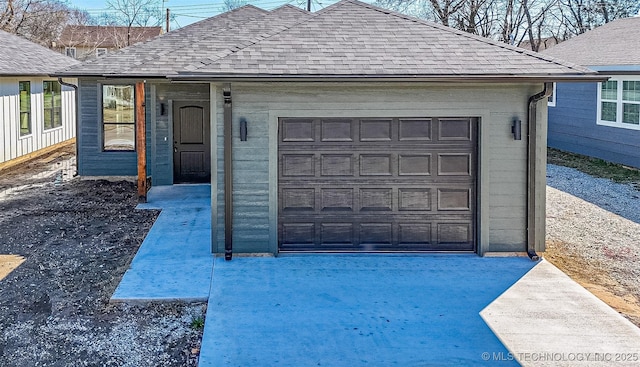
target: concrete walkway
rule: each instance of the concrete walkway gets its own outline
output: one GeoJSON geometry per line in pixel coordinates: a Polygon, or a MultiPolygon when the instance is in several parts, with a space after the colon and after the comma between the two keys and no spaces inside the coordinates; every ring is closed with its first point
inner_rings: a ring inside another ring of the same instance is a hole
{"type": "Polygon", "coordinates": [[[208,300],[213,261],[211,251],[211,226],[210,185],[175,185],[154,187],[148,192],[148,203],[138,205],[137,209],[161,209],[162,211],[146,237],[111,299],[115,301],[138,300],[208,300]]]}
{"type": "Polygon", "coordinates": [[[228,262],[210,255],[210,185],[178,185],[170,187],[153,187],[149,194],[149,203],[138,207],[163,209],[113,296],[113,300],[209,300],[199,366],[463,366],[486,365],[561,366],[640,366],[640,330],[545,260],[537,263],[518,257],[482,258],[472,255],[427,255],[423,256],[383,255],[313,255],[272,258],[238,257],[228,262]]]}

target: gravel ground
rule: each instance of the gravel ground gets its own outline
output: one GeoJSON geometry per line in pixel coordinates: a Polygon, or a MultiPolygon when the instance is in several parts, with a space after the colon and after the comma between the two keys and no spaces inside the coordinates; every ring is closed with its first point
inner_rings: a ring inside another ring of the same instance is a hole
{"type": "Polygon", "coordinates": [[[136,184],[128,182],[84,181],[72,177],[74,153],[72,146],[23,166],[0,172],[0,255],[18,255],[25,258],[24,262],[0,281],[0,367],[51,366],[193,366],[197,364],[206,304],[173,302],[136,304],[110,303],[109,299],[157,215],[158,211],[136,210],[136,184]]]}
{"type": "Polygon", "coordinates": [[[545,257],[599,297],[640,326],[640,192],[630,184],[619,184],[606,179],[592,177],[572,168],[548,165],[547,174],[547,249],[545,257]]]}

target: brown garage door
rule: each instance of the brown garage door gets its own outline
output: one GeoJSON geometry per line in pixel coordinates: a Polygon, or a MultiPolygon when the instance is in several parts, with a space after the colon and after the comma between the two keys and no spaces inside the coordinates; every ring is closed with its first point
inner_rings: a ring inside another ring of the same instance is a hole
{"type": "Polygon", "coordinates": [[[280,251],[474,251],[475,247],[476,162],[477,118],[281,118],[279,122],[279,203],[278,224],[280,251]]]}

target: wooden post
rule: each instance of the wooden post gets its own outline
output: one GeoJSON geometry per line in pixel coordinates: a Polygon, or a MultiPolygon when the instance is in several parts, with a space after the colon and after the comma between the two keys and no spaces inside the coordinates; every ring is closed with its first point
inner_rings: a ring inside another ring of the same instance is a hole
{"type": "Polygon", "coordinates": [[[137,178],[138,196],[139,202],[146,202],[147,188],[146,165],[146,128],[145,99],[144,82],[137,82],[135,86],[136,136],[137,158],[137,178]]]}

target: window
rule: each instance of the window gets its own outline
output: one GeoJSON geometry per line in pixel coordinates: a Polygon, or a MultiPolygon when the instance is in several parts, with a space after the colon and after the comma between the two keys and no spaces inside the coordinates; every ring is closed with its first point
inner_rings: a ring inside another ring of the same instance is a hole
{"type": "Polygon", "coordinates": [[[61,107],[61,85],[56,81],[43,81],[44,97],[44,108],[43,121],[45,130],[56,128],[62,126],[61,107]]]}
{"type": "Polygon", "coordinates": [[[103,148],[104,151],[131,151],[135,150],[135,116],[134,87],[131,85],[103,85],[102,93],[103,148]]]}
{"type": "Polygon", "coordinates": [[[76,48],[74,47],[65,47],[65,55],[67,56],[75,59],[76,57],[76,48]]]}
{"type": "Polygon", "coordinates": [[[96,51],[96,57],[102,57],[107,55],[107,49],[105,48],[97,48],[96,51]]]}
{"type": "Polygon", "coordinates": [[[597,124],[602,125],[631,129],[640,130],[640,78],[636,77],[617,77],[598,84],[598,91],[597,124]]]}
{"type": "Polygon", "coordinates": [[[553,87],[552,94],[548,97],[548,101],[547,106],[550,107],[555,107],[556,105],[556,98],[557,94],[556,89],[556,83],[553,83],[553,87]]]}
{"type": "Polygon", "coordinates": [[[20,119],[20,136],[25,136],[31,134],[31,89],[29,81],[19,81],[19,97],[20,119]]]}

